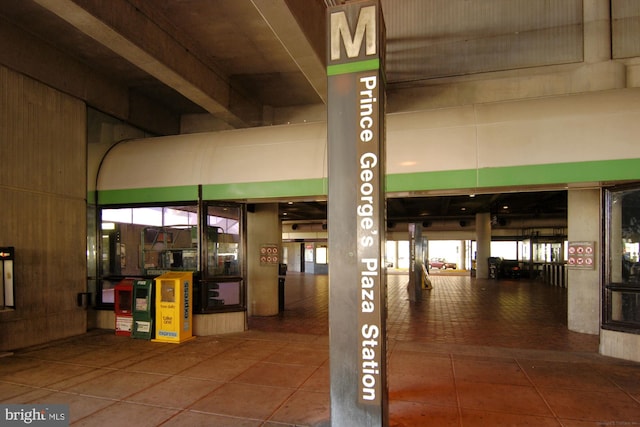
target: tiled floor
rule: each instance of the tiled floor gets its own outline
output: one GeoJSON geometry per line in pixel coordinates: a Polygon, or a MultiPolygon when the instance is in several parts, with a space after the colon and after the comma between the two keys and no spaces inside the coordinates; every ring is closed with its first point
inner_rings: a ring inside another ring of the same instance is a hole
{"type": "MultiPolygon", "coordinates": [[[[421,303],[409,303],[406,292],[407,275],[389,274],[389,409],[391,426],[620,426],[640,425],[640,364],[602,357],[597,354],[597,337],[569,332],[566,327],[566,291],[537,282],[476,280],[467,276],[433,275],[434,289],[425,293],[421,303]]],[[[12,356],[0,358],[0,403],[68,403],[72,426],[256,426],[329,425],[327,277],[290,273],[286,280],[286,311],[278,317],[250,319],[250,330],[246,333],[200,338],[178,345],[149,342],[116,336],[110,331],[98,331],[50,345],[16,351],[12,356]]]]}

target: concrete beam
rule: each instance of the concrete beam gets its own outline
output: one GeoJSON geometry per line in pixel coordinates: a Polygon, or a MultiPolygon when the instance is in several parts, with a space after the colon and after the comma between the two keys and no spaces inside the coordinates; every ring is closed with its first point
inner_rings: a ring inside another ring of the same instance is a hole
{"type": "Polygon", "coordinates": [[[54,48],[6,21],[0,21],[0,64],[67,94],[82,100],[92,107],[147,131],[160,135],[172,135],[180,132],[180,117],[158,104],[138,96],[134,103],[127,87],[104,76],[73,58],[54,48]]]}
{"type": "Polygon", "coordinates": [[[325,10],[320,3],[307,0],[251,0],[254,5],[270,28],[319,96],[326,105],[327,97],[327,84],[326,67],[321,59],[324,55],[325,32],[324,34],[325,10]]]}
{"type": "Polygon", "coordinates": [[[243,107],[241,113],[232,110],[231,101],[237,98],[225,77],[218,75],[200,61],[153,22],[148,19],[128,2],[105,2],[93,0],[33,0],[38,4],[70,24],[80,31],[103,45],[200,106],[217,118],[222,120],[237,128],[246,127],[261,120],[261,106],[243,107]]]}

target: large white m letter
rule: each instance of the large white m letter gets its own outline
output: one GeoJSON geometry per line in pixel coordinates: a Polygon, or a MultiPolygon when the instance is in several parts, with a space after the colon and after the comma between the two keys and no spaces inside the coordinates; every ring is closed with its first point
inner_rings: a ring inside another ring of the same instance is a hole
{"type": "Polygon", "coordinates": [[[351,38],[350,29],[347,20],[345,12],[338,12],[331,14],[331,60],[339,60],[341,55],[340,44],[341,39],[344,44],[347,57],[353,58],[358,56],[361,48],[363,38],[366,36],[365,43],[365,55],[376,55],[376,15],[375,6],[368,6],[361,8],[354,36],[355,37],[351,38]]]}

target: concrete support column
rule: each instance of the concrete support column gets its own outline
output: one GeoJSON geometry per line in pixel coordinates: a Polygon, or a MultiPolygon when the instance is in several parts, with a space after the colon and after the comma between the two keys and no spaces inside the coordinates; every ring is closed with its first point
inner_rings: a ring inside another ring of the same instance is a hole
{"type": "Polygon", "coordinates": [[[583,0],[584,37],[584,61],[587,63],[593,63],[611,60],[611,35],[610,0],[583,0]]]}
{"type": "Polygon", "coordinates": [[[413,223],[409,225],[411,260],[408,290],[410,301],[416,302],[422,300],[422,282],[425,248],[425,240],[422,235],[423,227],[421,223],[413,223]]]}
{"type": "MultiPolygon", "coordinates": [[[[600,263],[594,263],[594,269],[568,269],[568,328],[573,331],[591,334],[598,334],[600,322],[600,263]]],[[[568,190],[568,242],[582,241],[595,242],[596,254],[596,259],[600,258],[599,248],[602,248],[601,239],[600,212],[600,189],[590,189],[586,190],[568,190]]]]}
{"type": "Polygon", "coordinates": [[[476,240],[477,244],[476,265],[476,277],[480,279],[487,279],[489,276],[488,259],[491,255],[490,247],[491,241],[491,222],[490,213],[480,213],[476,214],[476,240]]]}
{"type": "Polygon", "coordinates": [[[278,263],[260,262],[261,249],[268,245],[275,245],[282,253],[282,246],[281,242],[282,236],[281,225],[278,214],[278,206],[275,202],[270,204],[256,204],[254,212],[247,213],[247,273],[248,307],[249,315],[260,316],[270,316],[279,314],[278,293],[278,263]]]}

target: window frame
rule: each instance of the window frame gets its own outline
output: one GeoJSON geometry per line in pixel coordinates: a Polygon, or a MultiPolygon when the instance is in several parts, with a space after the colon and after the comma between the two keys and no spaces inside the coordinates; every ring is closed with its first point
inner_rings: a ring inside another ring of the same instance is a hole
{"type": "MultiPolygon", "coordinates": [[[[613,228],[614,219],[613,208],[616,195],[621,193],[634,191],[640,193],[640,182],[637,183],[615,186],[603,189],[603,243],[602,263],[603,267],[602,280],[602,322],[601,326],[603,329],[640,335],[640,320],[634,321],[614,320],[613,311],[614,299],[613,294],[618,293],[635,294],[636,298],[640,302],[640,281],[635,285],[623,280],[612,280],[614,262],[618,262],[623,259],[617,260],[613,252],[620,247],[612,242],[615,230],[613,228]]],[[[640,209],[637,216],[640,218],[640,209]]],[[[624,224],[620,224],[621,230],[624,224]]],[[[620,274],[623,275],[622,268],[620,274]]]]}
{"type": "MultiPolygon", "coordinates": [[[[158,208],[167,209],[185,207],[194,209],[196,220],[195,224],[190,223],[182,225],[174,224],[171,220],[171,225],[165,225],[164,218],[161,225],[153,224],[133,224],[133,218],[130,223],[124,222],[116,222],[116,224],[129,224],[136,227],[140,227],[143,231],[149,228],[159,229],[185,226],[197,228],[195,233],[197,241],[195,249],[197,259],[194,274],[194,313],[236,311],[246,310],[246,260],[244,260],[246,235],[246,206],[240,203],[221,201],[201,201],[165,202],[97,206],[98,247],[97,251],[98,257],[95,305],[97,309],[114,310],[114,301],[103,302],[103,289],[110,289],[106,286],[115,287],[121,280],[133,276],[146,279],[153,279],[157,274],[149,274],[144,265],[138,265],[138,274],[129,274],[124,272],[105,269],[105,262],[113,263],[111,259],[116,253],[104,245],[121,246],[121,236],[112,236],[120,232],[111,232],[111,236],[105,241],[103,229],[103,224],[111,222],[103,220],[103,211],[111,209],[131,209],[158,208]],[[237,209],[238,234],[237,238],[238,242],[237,270],[231,274],[208,277],[207,269],[208,221],[208,211],[209,207],[237,209]],[[199,302],[202,296],[201,289],[206,289],[209,283],[222,283],[235,282],[239,283],[239,293],[238,298],[233,298],[234,304],[207,307],[199,302]],[[108,253],[105,259],[105,249],[108,253]],[[111,238],[118,241],[111,242],[111,238]]],[[[143,250],[144,243],[141,237],[137,241],[141,246],[126,251],[134,250],[138,253],[143,250]]],[[[168,267],[167,271],[182,271],[186,268],[176,268],[168,267]]],[[[142,255],[138,254],[138,263],[142,262],[142,255]]]]}

